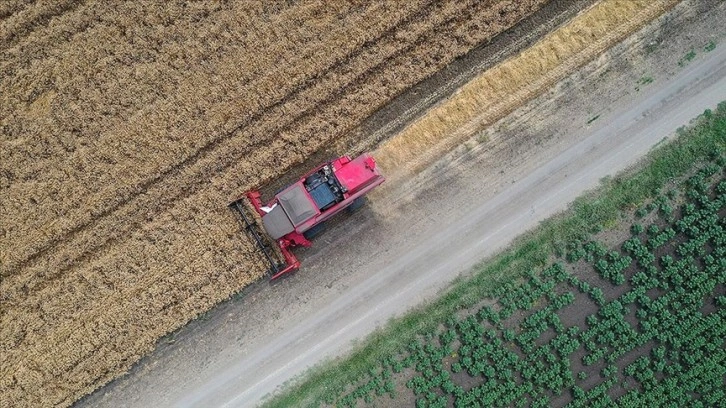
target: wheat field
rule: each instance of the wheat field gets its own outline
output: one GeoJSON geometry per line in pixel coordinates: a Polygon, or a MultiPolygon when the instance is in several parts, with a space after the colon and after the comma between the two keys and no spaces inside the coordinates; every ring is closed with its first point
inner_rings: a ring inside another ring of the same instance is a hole
{"type": "Polygon", "coordinates": [[[159,339],[264,275],[264,263],[250,242],[244,239],[226,203],[247,189],[263,185],[347,132],[397,95],[540,8],[546,0],[328,2],[316,1],[216,2],[182,3],[145,1],[141,2],[7,1],[0,4],[0,326],[0,400],[3,406],[66,406],[128,370],[159,339]]]}

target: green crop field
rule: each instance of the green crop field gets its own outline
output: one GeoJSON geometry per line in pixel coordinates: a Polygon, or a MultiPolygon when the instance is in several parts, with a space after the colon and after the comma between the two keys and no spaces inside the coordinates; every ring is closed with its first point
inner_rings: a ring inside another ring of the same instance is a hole
{"type": "Polygon", "coordinates": [[[657,150],[639,170],[608,180],[602,190],[576,202],[568,213],[549,221],[479,269],[474,278],[458,282],[442,299],[397,321],[375,335],[347,360],[334,362],[318,370],[284,394],[272,400],[270,405],[327,403],[342,406],[411,404],[421,407],[558,406],[586,407],[625,406],[716,406],[726,400],[724,383],[726,374],[726,189],[724,144],[726,139],[726,102],[714,112],[707,111],[693,127],[680,131],[680,139],[657,150]]]}

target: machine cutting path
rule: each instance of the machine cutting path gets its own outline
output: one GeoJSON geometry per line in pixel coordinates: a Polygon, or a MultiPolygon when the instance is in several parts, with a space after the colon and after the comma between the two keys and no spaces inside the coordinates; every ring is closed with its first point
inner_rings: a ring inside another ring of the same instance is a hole
{"type": "Polygon", "coordinates": [[[598,184],[600,179],[635,164],[650,149],[698,114],[726,99],[726,45],[701,54],[683,68],[675,68],[647,88],[618,94],[622,81],[631,81],[639,70],[617,74],[609,84],[603,66],[593,66],[578,79],[593,86],[567,84],[518,111],[499,130],[503,139],[477,147],[462,156],[453,155],[401,188],[395,198],[374,195],[369,207],[330,229],[316,240],[314,247],[299,253],[305,264],[299,272],[273,285],[262,281],[166,340],[129,375],[79,403],[95,406],[239,407],[256,405],[269,393],[322,360],[344,354],[360,339],[390,319],[431,298],[482,259],[505,247],[513,238],[564,208],[575,198],[598,184]],[[544,125],[542,116],[554,112],[544,125]],[[604,104],[597,112],[589,109],[604,104]]]}

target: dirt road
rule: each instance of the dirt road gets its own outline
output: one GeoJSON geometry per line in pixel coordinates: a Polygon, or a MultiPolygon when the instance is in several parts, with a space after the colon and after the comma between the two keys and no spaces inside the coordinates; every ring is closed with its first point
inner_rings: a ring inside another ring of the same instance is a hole
{"type": "MultiPolygon", "coordinates": [[[[494,253],[524,231],[558,211],[601,179],[633,164],[653,146],[691,118],[726,98],[726,45],[709,52],[701,52],[681,68],[676,61],[692,46],[703,47],[703,38],[689,34],[679,40],[666,20],[661,27],[623,44],[477,138],[480,142],[462,155],[453,154],[414,181],[398,188],[394,196],[374,196],[369,207],[321,236],[313,249],[300,253],[305,265],[299,273],[274,285],[260,283],[168,339],[126,377],[81,402],[80,406],[253,406],[279,386],[318,362],[344,353],[360,338],[395,316],[430,298],[479,260],[494,253]],[[655,81],[639,87],[638,80],[647,73],[655,81]],[[641,51],[655,41],[657,50],[641,56],[641,51]]],[[[682,21],[689,33],[718,33],[722,41],[725,8],[722,3],[705,21],[682,21]]]]}

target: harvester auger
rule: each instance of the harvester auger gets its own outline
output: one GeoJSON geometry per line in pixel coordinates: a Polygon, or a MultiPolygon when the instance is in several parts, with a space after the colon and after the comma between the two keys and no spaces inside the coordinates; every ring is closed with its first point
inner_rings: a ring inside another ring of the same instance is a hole
{"type": "Polygon", "coordinates": [[[279,191],[269,203],[263,205],[259,191],[249,191],[228,205],[238,214],[245,230],[261,250],[270,265],[269,274],[273,280],[300,267],[299,261],[290,249],[297,246],[307,247],[312,245],[310,239],[322,229],[325,221],[345,209],[356,209],[364,203],[364,196],[385,180],[377,168],[375,160],[370,154],[364,153],[354,159],[346,156],[321,164],[303,176],[296,182],[279,191]],[[257,221],[255,214],[247,213],[246,200],[262,221],[262,229],[257,221]]]}

